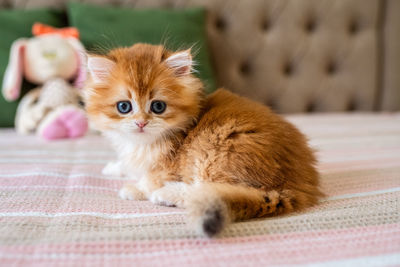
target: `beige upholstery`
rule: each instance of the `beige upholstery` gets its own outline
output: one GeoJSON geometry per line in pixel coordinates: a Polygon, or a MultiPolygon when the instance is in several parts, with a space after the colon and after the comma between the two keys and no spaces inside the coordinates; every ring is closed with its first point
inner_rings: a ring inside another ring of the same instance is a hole
{"type": "Polygon", "coordinates": [[[385,7],[386,15],[383,21],[384,28],[383,35],[383,48],[384,46],[383,55],[384,54],[382,68],[383,66],[383,88],[386,89],[382,91],[382,99],[380,108],[384,110],[390,110],[392,111],[400,109],[400,0],[388,0],[385,7]]]}
{"type": "MultiPolygon", "coordinates": [[[[218,82],[218,84],[238,93],[268,104],[279,112],[374,110],[400,110],[400,1],[396,0],[205,0],[91,0],[87,2],[133,7],[160,7],[177,8],[189,6],[206,6],[208,11],[207,30],[218,82]]],[[[28,8],[40,6],[51,6],[62,7],[67,0],[1,0],[5,6],[28,8]]]]}

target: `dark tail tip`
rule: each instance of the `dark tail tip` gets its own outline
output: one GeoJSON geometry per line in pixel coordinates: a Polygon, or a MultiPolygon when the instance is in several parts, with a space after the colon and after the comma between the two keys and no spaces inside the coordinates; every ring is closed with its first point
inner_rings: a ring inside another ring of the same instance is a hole
{"type": "Polygon", "coordinates": [[[204,232],[208,237],[212,237],[216,235],[221,232],[223,228],[225,223],[225,219],[222,210],[218,209],[210,209],[208,210],[207,210],[204,216],[204,218],[202,226],[204,232]]]}

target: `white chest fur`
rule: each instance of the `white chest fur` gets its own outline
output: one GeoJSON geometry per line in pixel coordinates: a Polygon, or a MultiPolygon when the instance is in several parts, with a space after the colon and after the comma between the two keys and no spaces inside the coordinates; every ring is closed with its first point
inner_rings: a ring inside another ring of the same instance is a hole
{"type": "Polygon", "coordinates": [[[121,170],[127,177],[129,179],[138,181],[147,176],[148,171],[153,167],[158,160],[161,154],[166,151],[167,147],[162,144],[155,143],[143,143],[131,136],[127,136],[119,133],[108,132],[105,135],[111,142],[118,155],[118,159],[121,164],[121,170]]]}

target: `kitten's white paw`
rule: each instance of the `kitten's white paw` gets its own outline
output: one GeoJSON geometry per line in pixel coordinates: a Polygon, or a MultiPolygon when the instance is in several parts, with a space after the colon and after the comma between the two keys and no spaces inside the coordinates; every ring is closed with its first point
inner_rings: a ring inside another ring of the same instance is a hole
{"type": "Polygon", "coordinates": [[[134,186],[132,185],[126,185],[120,189],[118,195],[119,193],[119,197],[126,200],[144,200],[146,199],[145,195],[134,186]]]}
{"type": "Polygon", "coordinates": [[[107,164],[103,169],[102,172],[103,175],[118,176],[123,176],[121,162],[119,161],[112,161],[108,163],[107,164]]]}
{"type": "Polygon", "coordinates": [[[180,193],[167,186],[159,189],[155,191],[151,194],[150,201],[155,204],[164,206],[173,207],[183,207],[184,203],[184,199],[182,198],[180,193]]]}

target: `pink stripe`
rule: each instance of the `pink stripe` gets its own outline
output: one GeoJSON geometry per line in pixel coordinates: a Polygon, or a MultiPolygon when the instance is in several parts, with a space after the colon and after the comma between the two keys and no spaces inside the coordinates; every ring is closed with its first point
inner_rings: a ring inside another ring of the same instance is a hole
{"type": "Polygon", "coordinates": [[[322,190],[326,195],[326,197],[334,197],[349,194],[366,193],[389,189],[393,188],[400,187],[400,182],[396,180],[396,183],[392,185],[378,185],[366,187],[362,187],[357,190],[356,188],[348,189],[342,189],[339,191],[334,191],[331,189],[327,188],[326,190],[327,186],[322,185],[322,190]]]}
{"type": "Polygon", "coordinates": [[[118,190],[114,189],[102,188],[96,188],[73,186],[65,186],[61,188],[60,187],[48,186],[28,186],[26,187],[22,186],[18,188],[14,187],[4,187],[0,189],[3,191],[10,191],[29,192],[36,191],[41,192],[39,191],[68,192],[78,192],[87,193],[100,194],[110,196],[117,196],[117,194],[118,190]]]}
{"type": "Polygon", "coordinates": [[[373,160],[362,160],[354,161],[348,160],[341,162],[321,162],[318,164],[318,168],[321,172],[325,173],[326,172],[351,170],[377,168],[382,168],[400,166],[400,162],[399,159],[375,159],[373,160]]]}
{"type": "Polygon", "coordinates": [[[321,187],[323,188],[323,192],[328,196],[336,196],[345,194],[349,194],[369,192],[387,189],[398,187],[400,187],[400,179],[399,174],[395,173],[386,173],[382,170],[382,175],[375,174],[369,177],[366,175],[360,174],[357,176],[351,177],[345,174],[336,176],[335,178],[326,178],[321,180],[321,187]]]}
{"type": "MultiPolygon", "coordinates": [[[[323,231],[256,236],[218,239],[190,239],[155,241],[110,242],[86,243],[82,244],[76,243],[60,244],[56,245],[16,246],[8,247],[2,246],[0,250],[10,257],[14,254],[20,254],[36,256],[43,254],[73,254],[82,260],[88,255],[96,255],[100,258],[109,254],[128,254],[144,263],[156,262],[162,260],[173,261],[173,259],[182,260],[187,263],[191,261],[201,264],[205,264],[209,262],[219,262],[228,265],[246,259],[246,262],[277,264],[281,263],[292,264],[303,264],[318,261],[325,261],[393,253],[400,252],[400,225],[396,224],[355,228],[323,231]]],[[[124,256],[120,260],[124,261],[124,256]]]]}
{"type": "Polygon", "coordinates": [[[346,158],[353,156],[364,155],[365,155],[365,153],[371,154],[375,154],[379,153],[380,154],[399,153],[400,156],[400,144],[394,145],[396,144],[391,144],[390,146],[386,147],[371,149],[367,147],[359,148],[351,148],[351,147],[335,149],[323,150],[318,151],[317,154],[322,156],[322,155],[327,157],[330,156],[334,157],[339,156],[346,156],[346,158]]]}
{"type": "Polygon", "coordinates": [[[0,160],[4,159],[9,160],[17,159],[24,160],[70,160],[68,161],[77,160],[75,161],[83,160],[88,161],[86,160],[97,161],[110,161],[114,158],[113,157],[102,155],[73,155],[75,154],[69,151],[64,153],[67,155],[51,154],[50,152],[48,155],[34,154],[28,154],[14,155],[16,154],[8,155],[0,155],[0,160]]]}
{"type": "Polygon", "coordinates": [[[83,186],[104,187],[112,189],[118,189],[122,187],[125,182],[120,180],[108,180],[94,177],[90,177],[90,175],[84,176],[73,177],[68,177],[68,175],[64,178],[60,178],[56,176],[45,176],[35,175],[33,176],[22,177],[14,178],[8,178],[0,177],[0,189],[4,189],[4,187],[11,186],[32,186],[36,185],[57,186],[83,186]]]}
{"type": "Polygon", "coordinates": [[[105,164],[75,164],[77,165],[69,164],[58,164],[36,163],[27,164],[15,163],[3,163],[5,164],[0,163],[0,174],[17,174],[22,172],[20,171],[44,171],[48,172],[57,171],[76,173],[85,172],[91,172],[100,174],[102,169],[105,164]]]}

